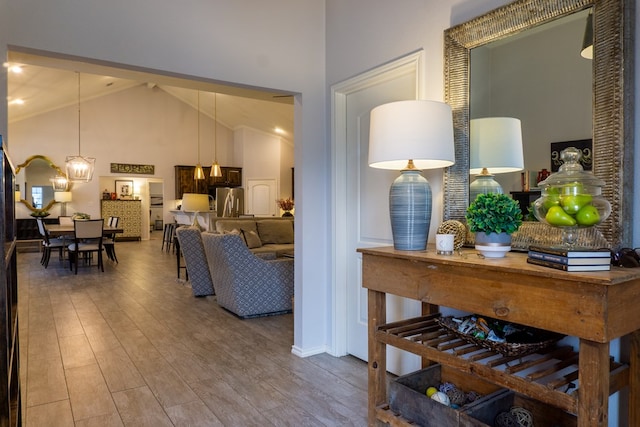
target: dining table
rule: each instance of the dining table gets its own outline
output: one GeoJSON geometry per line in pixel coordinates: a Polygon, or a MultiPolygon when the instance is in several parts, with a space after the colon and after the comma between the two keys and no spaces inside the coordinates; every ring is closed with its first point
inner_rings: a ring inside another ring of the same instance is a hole
{"type": "MultiPolygon", "coordinates": [[[[74,225],[48,224],[47,224],[46,227],[50,237],[54,238],[57,237],[74,236],[74,225]]],[[[123,227],[114,227],[106,225],[103,228],[103,236],[109,236],[114,234],[123,233],[123,227]]]]}
{"type": "MultiPolygon", "coordinates": [[[[73,224],[47,224],[46,227],[50,238],[62,238],[64,242],[68,237],[72,240],[75,233],[75,229],[73,224]]],[[[123,228],[118,226],[114,227],[106,225],[103,228],[103,236],[111,236],[119,233],[123,233],[123,228]]],[[[63,250],[62,255],[62,260],[65,261],[65,255],[63,250]]]]}

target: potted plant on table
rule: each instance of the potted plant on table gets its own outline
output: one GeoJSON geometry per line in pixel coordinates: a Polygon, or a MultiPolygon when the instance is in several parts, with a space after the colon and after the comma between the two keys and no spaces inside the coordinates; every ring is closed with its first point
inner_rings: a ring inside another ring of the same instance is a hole
{"type": "Polygon", "coordinates": [[[76,220],[87,220],[91,219],[91,216],[89,214],[80,212],[77,212],[72,215],[72,219],[75,221],[76,220]]]}
{"type": "Polygon", "coordinates": [[[29,215],[35,218],[44,218],[49,216],[50,214],[47,210],[41,209],[36,209],[29,215]]]}
{"type": "Polygon", "coordinates": [[[471,203],[466,212],[466,218],[468,226],[471,232],[475,233],[475,248],[483,255],[488,258],[500,258],[505,256],[506,252],[511,251],[511,234],[517,230],[522,223],[522,214],[518,203],[506,194],[488,193],[478,195],[476,199],[471,203]]]}
{"type": "Polygon", "coordinates": [[[281,216],[286,217],[290,217],[294,215],[290,212],[293,210],[294,206],[294,201],[289,197],[290,198],[276,200],[277,203],[280,209],[284,211],[283,215],[281,216]]]}

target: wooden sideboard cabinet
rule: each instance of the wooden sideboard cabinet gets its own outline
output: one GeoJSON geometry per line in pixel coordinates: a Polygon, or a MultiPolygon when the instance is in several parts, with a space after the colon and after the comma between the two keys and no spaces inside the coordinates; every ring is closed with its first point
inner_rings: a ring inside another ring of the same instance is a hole
{"type": "Polygon", "coordinates": [[[140,200],[101,200],[101,216],[107,221],[111,216],[120,218],[118,226],[123,228],[123,233],[115,235],[117,240],[141,240],[142,224],[142,209],[140,200]]]}
{"type": "MultiPolygon", "coordinates": [[[[410,425],[389,409],[386,385],[386,344],[421,356],[425,363],[435,362],[454,370],[512,390],[549,408],[571,414],[577,426],[607,427],[608,423],[608,396],[627,387],[629,414],[621,413],[622,425],[640,426],[640,317],[637,313],[640,302],[640,269],[612,267],[611,271],[570,273],[525,263],[527,254],[511,252],[503,259],[480,259],[473,250],[464,250],[460,255],[444,256],[435,254],[435,248],[429,247],[427,251],[396,251],[391,247],[359,249],[363,259],[363,286],[368,289],[369,368],[369,426],[385,422],[391,425],[410,425]],[[439,314],[439,305],[555,332],[579,338],[579,349],[560,349],[530,356],[532,360],[551,359],[557,378],[549,382],[549,374],[541,367],[525,375],[517,358],[510,358],[489,362],[483,357],[471,357],[468,350],[456,352],[453,347],[439,344],[444,340],[431,338],[447,335],[432,319],[439,314]],[[422,301],[423,316],[391,323],[386,322],[386,293],[422,301]],[[629,351],[620,362],[610,358],[609,345],[612,340],[622,337],[629,351]]],[[[553,424],[567,425],[554,419],[553,424]]]]}

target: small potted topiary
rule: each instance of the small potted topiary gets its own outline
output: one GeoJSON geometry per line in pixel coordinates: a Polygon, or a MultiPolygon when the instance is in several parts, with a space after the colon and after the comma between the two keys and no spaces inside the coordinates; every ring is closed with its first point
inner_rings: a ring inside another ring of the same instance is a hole
{"type": "Polygon", "coordinates": [[[490,258],[502,258],[511,248],[511,234],[515,232],[522,223],[522,214],[518,203],[506,194],[488,193],[478,195],[476,199],[471,203],[466,212],[466,218],[469,230],[475,234],[475,247],[484,256],[490,258]]]}
{"type": "Polygon", "coordinates": [[[47,210],[41,209],[35,209],[34,211],[30,213],[31,216],[35,218],[44,218],[49,216],[50,214],[47,210]]]}

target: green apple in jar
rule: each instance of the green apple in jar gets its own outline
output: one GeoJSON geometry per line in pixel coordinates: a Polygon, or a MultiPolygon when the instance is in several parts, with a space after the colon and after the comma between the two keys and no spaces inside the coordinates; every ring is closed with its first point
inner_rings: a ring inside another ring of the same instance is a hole
{"type": "Polygon", "coordinates": [[[561,185],[559,190],[561,195],[564,196],[583,194],[585,193],[583,183],[576,181],[561,185]]]}
{"type": "Polygon", "coordinates": [[[546,213],[545,219],[550,225],[555,226],[576,226],[576,221],[571,215],[567,214],[561,206],[552,206],[546,213]]]}
{"type": "Polygon", "coordinates": [[[600,214],[597,208],[590,204],[585,206],[584,206],[576,213],[575,218],[578,225],[583,226],[591,226],[595,225],[599,223],[601,218],[600,214]]]}
{"type": "Polygon", "coordinates": [[[560,191],[558,187],[549,187],[546,192],[546,196],[543,202],[543,207],[547,212],[552,206],[556,206],[560,205],[560,191]]]}
{"type": "Polygon", "coordinates": [[[573,195],[567,195],[560,197],[560,204],[566,213],[571,215],[575,215],[580,209],[589,204],[590,204],[593,198],[590,194],[577,194],[573,195]]]}

